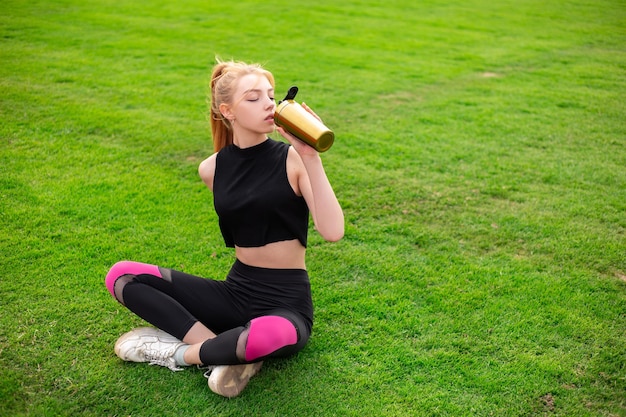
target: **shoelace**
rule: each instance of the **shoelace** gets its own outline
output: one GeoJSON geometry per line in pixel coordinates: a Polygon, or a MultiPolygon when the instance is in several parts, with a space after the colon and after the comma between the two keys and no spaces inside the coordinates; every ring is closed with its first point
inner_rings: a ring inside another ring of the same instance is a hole
{"type": "Polygon", "coordinates": [[[208,379],[210,376],[210,375],[217,366],[216,365],[212,365],[204,366],[197,365],[198,369],[203,370],[205,370],[203,376],[208,379]]]}
{"type": "Polygon", "coordinates": [[[172,349],[165,351],[148,351],[144,352],[144,356],[149,363],[149,365],[158,365],[166,367],[175,372],[184,370],[176,365],[174,360],[172,356],[174,352],[172,349]]]}

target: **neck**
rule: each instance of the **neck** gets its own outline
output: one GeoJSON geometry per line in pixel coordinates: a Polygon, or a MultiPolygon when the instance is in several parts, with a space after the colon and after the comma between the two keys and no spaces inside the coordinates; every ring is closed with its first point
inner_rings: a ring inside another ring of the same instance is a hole
{"type": "Polygon", "coordinates": [[[259,144],[263,142],[267,139],[267,134],[263,133],[259,133],[246,131],[243,132],[238,129],[233,129],[233,143],[238,147],[242,149],[254,146],[259,144]]]}

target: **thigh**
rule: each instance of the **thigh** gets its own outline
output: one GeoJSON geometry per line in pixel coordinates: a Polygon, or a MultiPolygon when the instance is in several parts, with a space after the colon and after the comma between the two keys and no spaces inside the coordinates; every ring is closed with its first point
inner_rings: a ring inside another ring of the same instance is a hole
{"type": "Polygon", "coordinates": [[[234,327],[240,326],[246,323],[248,318],[245,308],[246,302],[223,281],[204,278],[171,269],[159,268],[164,278],[160,278],[152,275],[138,275],[135,280],[151,286],[165,293],[174,299],[198,320],[214,332],[219,333],[234,327]]]}
{"type": "Polygon", "coordinates": [[[271,311],[280,309],[295,312],[305,320],[309,333],[313,324],[313,307],[310,284],[306,270],[260,268],[249,266],[237,261],[229,273],[229,278],[237,288],[249,298],[250,318],[266,315],[271,311]]]}

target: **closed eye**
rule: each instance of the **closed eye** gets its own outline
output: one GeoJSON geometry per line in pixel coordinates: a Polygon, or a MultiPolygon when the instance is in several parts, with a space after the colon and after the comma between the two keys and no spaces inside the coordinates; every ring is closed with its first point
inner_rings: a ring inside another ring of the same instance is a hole
{"type": "MultiPolygon", "coordinates": [[[[245,97],[246,101],[253,102],[257,101],[261,98],[260,97],[264,96],[265,92],[259,89],[250,89],[245,92],[246,96],[245,97]]],[[[266,91],[268,92],[267,93],[268,97],[271,101],[275,101],[274,92],[273,88],[266,91]]]]}

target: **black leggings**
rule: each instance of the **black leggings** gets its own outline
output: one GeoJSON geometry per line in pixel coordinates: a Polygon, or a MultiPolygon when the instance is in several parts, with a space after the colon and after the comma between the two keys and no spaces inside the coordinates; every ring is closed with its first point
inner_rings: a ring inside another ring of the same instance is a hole
{"type": "Polygon", "coordinates": [[[107,275],[106,284],[112,295],[134,313],[155,326],[180,339],[184,337],[194,324],[199,321],[216,334],[216,338],[205,341],[200,350],[200,360],[207,365],[233,364],[258,361],[271,357],[285,357],[296,353],[304,347],[310,336],[313,323],[313,310],[309,280],[306,270],[296,269],[272,269],[252,267],[236,261],[224,281],[201,278],[178,271],[130,261],[122,261],[113,266],[107,275]],[[236,347],[239,336],[247,328],[249,332],[245,362],[236,357],[236,347]]]}

